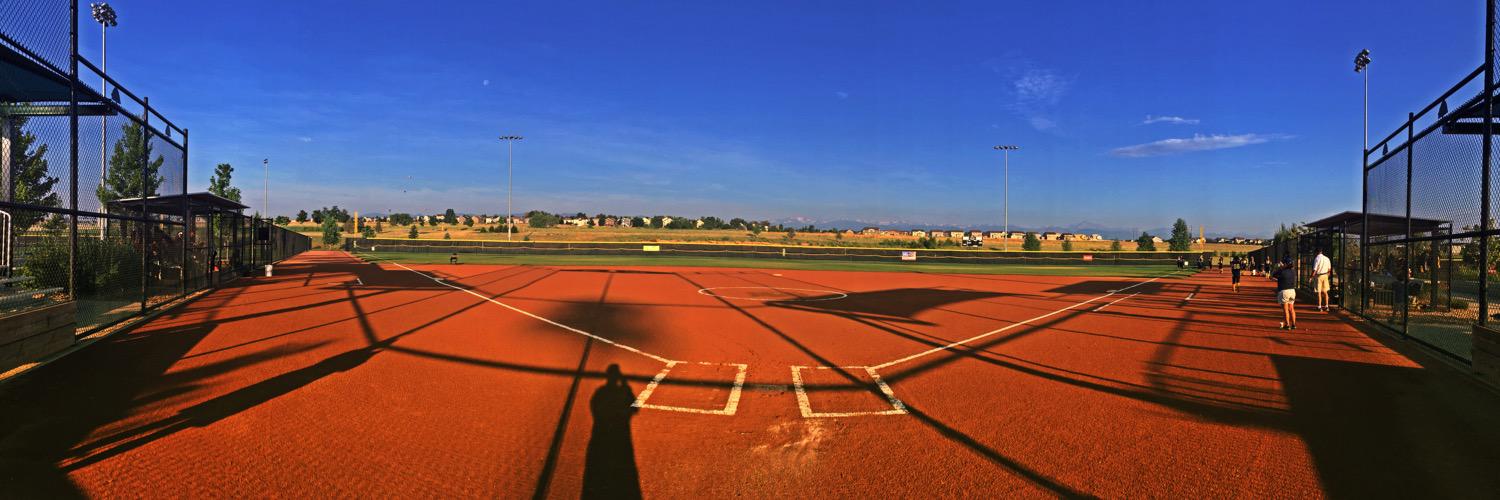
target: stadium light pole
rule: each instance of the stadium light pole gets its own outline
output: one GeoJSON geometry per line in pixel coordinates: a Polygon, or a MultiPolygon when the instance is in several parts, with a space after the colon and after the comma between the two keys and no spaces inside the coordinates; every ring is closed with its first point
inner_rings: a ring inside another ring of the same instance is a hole
{"type": "Polygon", "coordinates": [[[1008,250],[1008,243],[1010,236],[1008,226],[1008,156],[1010,151],[1021,149],[1016,145],[996,145],[992,149],[1004,151],[1004,228],[1005,238],[1003,239],[1002,250],[1008,250]]]}
{"type": "Polygon", "coordinates": [[[515,141],[523,140],[523,137],[516,135],[505,135],[498,138],[508,145],[507,161],[507,212],[506,216],[507,236],[507,242],[512,241],[513,227],[512,221],[513,211],[512,204],[513,182],[513,145],[515,141]]]}
{"type": "Polygon", "coordinates": [[[268,168],[268,159],[263,159],[263,203],[264,217],[270,219],[271,217],[269,207],[269,191],[268,168]]]}
{"type": "MultiPolygon", "coordinates": [[[[101,25],[101,74],[101,79],[100,96],[107,95],[108,90],[107,67],[107,29],[117,26],[117,13],[107,2],[90,3],[92,18],[101,25]]],[[[101,172],[100,182],[103,183],[107,173],[107,115],[101,114],[101,148],[100,152],[101,172]]],[[[100,240],[105,239],[107,230],[108,218],[100,218],[100,240]]],[[[106,212],[101,199],[100,213],[106,212]]]]}
{"type": "Polygon", "coordinates": [[[1364,150],[1368,151],[1369,147],[1368,140],[1369,93],[1369,75],[1368,66],[1372,62],[1369,49],[1365,49],[1356,55],[1355,60],[1355,71],[1364,75],[1364,150]]]}

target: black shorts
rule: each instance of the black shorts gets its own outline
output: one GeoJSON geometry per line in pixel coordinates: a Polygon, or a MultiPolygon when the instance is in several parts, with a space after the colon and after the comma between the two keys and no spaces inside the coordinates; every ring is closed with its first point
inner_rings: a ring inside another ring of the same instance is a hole
{"type": "Polygon", "coordinates": [[[1232,283],[1237,285],[1240,281],[1241,277],[1241,270],[1232,270],[1232,283]]]}

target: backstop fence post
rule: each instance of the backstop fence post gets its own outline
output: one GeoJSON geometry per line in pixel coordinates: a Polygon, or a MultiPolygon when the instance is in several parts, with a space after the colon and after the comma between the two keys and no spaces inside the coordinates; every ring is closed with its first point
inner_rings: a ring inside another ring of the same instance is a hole
{"type": "Polygon", "coordinates": [[[1486,14],[1485,81],[1483,93],[1485,101],[1483,106],[1484,118],[1481,167],[1481,224],[1478,283],[1478,322],[1482,325],[1488,322],[1488,276],[1490,267],[1488,242],[1490,238],[1491,222],[1491,161],[1494,132],[1493,114],[1496,60],[1496,37],[1500,35],[1497,31],[1496,18],[1496,4],[1499,0],[1487,1],[1486,14]]]}
{"type": "Polygon", "coordinates": [[[142,220],[137,223],[139,228],[137,232],[140,239],[140,291],[141,295],[140,309],[143,313],[147,308],[147,303],[149,299],[149,277],[150,227],[148,205],[148,199],[151,194],[150,184],[152,175],[149,168],[150,162],[152,133],[149,124],[149,119],[151,112],[149,97],[144,97],[142,103],[141,139],[142,143],[140,165],[140,216],[142,220]]]}
{"type": "Polygon", "coordinates": [[[1411,217],[1412,195],[1412,179],[1414,152],[1414,132],[1415,114],[1409,111],[1406,127],[1408,133],[1406,145],[1407,151],[1406,162],[1405,207],[1405,234],[1403,267],[1400,279],[1403,283],[1404,290],[1401,307],[1402,335],[1408,336],[1409,312],[1409,305],[1412,299],[1411,295],[1412,267],[1412,238],[1413,238],[1411,217]]]}
{"type": "Polygon", "coordinates": [[[78,298],[77,277],[78,231],[78,120],[78,89],[79,85],[78,72],[78,0],[69,0],[69,36],[70,40],[69,75],[69,186],[69,221],[68,296],[76,302],[78,298]]]}

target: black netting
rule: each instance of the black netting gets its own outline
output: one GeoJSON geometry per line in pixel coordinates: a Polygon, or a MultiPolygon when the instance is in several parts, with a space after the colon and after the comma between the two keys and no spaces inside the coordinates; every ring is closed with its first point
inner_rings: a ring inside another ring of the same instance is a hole
{"type": "MultiPolygon", "coordinates": [[[[68,2],[53,0],[0,0],[0,34],[18,46],[10,49],[23,54],[29,53],[59,70],[67,69],[70,50],[70,6],[68,2]]],[[[0,41],[0,47],[9,45],[0,41]]]]}
{"type": "Polygon", "coordinates": [[[1483,135],[1470,134],[1449,134],[1437,129],[1415,140],[1409,147],[1412,160],[1411,216],[1415,219],[1423,219],[1420,224],[1414,224],[1416,236],[1425,236],[1432,232],[1462,233],[1479,230],[1481,190],[1476,188],[1481,184],[1483,135]]]}

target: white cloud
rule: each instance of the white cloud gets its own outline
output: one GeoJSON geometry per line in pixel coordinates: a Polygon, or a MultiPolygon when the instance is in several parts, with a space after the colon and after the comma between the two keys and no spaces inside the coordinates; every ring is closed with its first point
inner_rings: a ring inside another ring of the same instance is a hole
{"type": "Polygon", "coordinates": [[[297,138],[300,142],[308,143],[313,142],[313,138],[311,137],[306,136],[302,136],[297,138]]]}
{"type": "Polygon", "coordinates": [[[1162,123],[1184,125],[1197,124],[1201,121],[1198,119],[1185,118],[1177,116],[1157,116],[1147,115],[1142,124],[1149,124],[1162,123]]]}
{"type": "MultiPolygon", "coordinates": [[[[1058,128],[1054,110],[1071,88],[1072,80],[1051,69],[1037,67],[1027,60],[1022,59],[1005,63],[1010,67],[1005,69],[1010,81],[1009,93],[1013,99],[1010,108],[1023,118],[1033,128],[1040,131],[1048,131],[1058,128]]],[[[992,66],[993,70],[1000,71],[1000,67],[992,66]]]]}
{"type": "Polygon", "coordinates": [[[1034,129],[1041,131],[1049,130],[1057,127],[1057,125],[1055,121],[1049,118],[1039,116],[1035,116],[1029,119],[1029,122],[1034,129]]]}
{"type": "Polygon", "coordinates": [[[837,91],[833,94],[840,99],[847,99],[850,95],[846,92],[842,91],[837,91]]]}
{"type": "Polygon", "coordinates": [[[1251,134],[1233,135],[1206,135],[1196,134],[1190,138],[1175,138],[1118,148],[1111,150],[1111,154],[1115,156],[1135,158],[1172,155],[1190,152],[1237,148],[1291,137],[1283,134],[1251,134]]]}
{"type": "Polygon", "coordinates": [[[490,80],[486,79],[482,80],[482,85],[485,86],[489,86],[490,84],[490,80]]]}
{"type": "Polygon", "coordinates": [[[1013,82],[1014,90],[1019,104],[1028,105],[1052,105],[1058,103],[1070,85],[1070,81],[1047,69],[1032,68],[1025,71],[1013,82]]]}

